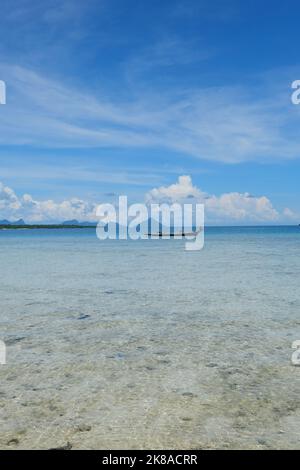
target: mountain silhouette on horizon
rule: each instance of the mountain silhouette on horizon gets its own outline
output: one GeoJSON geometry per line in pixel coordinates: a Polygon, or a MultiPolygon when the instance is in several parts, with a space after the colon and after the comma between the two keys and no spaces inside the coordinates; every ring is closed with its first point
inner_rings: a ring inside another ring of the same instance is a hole
{"type": "Polygon", "coordinates": [[[0,220],[0,225],[19,225],[21,226],[26,225],[23,219],[20,219],[16,221],[10,221],[6,219],[2,220],[0,220]]]}

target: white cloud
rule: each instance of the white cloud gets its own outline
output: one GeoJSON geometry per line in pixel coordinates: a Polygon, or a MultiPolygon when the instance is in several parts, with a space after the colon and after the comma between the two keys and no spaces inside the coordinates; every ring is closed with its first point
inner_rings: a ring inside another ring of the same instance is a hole
{"type": "Polygon", "coordinates": [[[285,208],[283,212],[284,215],[288,220],[296,222],[300,223],[299,222],[300,218],[300,214],[288,208],[285,208]]]}
{"type": "Polygon", "coordinates": [[[204,198],[205,194],[200,191],[197,187],[193,185],[191,177],[183,175],[179,177],[178,182],[169,186],[165,187],[164,186],[157,188],[152,189],[149,193],[146,194],[146,202],[151,203],[165,203],[182,202],[187,199],[195,198],[200,201],[204,198]]]}
{"type": "Polygon", "coordinates": [[[32,198],[32,196],[28,194],[18,197],[12,189],[7,187],[0,183],[0,219],[7,219],[14,220],[22,218],[29,222],[54,222],[75,219],[82,221],[92,221],[96,220],[95,214],[96,204],[87,202],[76,198],[74,198],[60,202],[56,202],[52,200],[39,201],[32,198]]]}
{"type": "Polygon", "coordinates": [[[290,218],[290,214],[286,210],[282,215],[274,208],[271,201],[265,196],[254,197],[247,193],[239,193],[235,192],[223,194],[219,196],[213,195],[209,195],[193,185],[192,180],[190,176],[180,176],[178,182],[167,187],[163,187],[155,188],[145,195],[148,203],[154,202],[159,203],[167,202],[171,203],[176,202],[183,203],[192,198],[195,202],[204,203],[206,212],[206,218],[208,223],[272,223],[279,222],[284,218],[290,218]]]}
{"type": "Polygon", "coordinates": [[[72,89],[62,83],[50,79],[25,68],[0,63],[1,76],[7,83],[8,90],[7,105],[0,112],[0,143],[4,145],[36,145],[44,147],[103,147],[107,146],[120,147],[158,147],[184,153],[199,158],[230,163],[249,161],[299,158],[300,139],[298,129],[298,111],[291,106],[289,98],[284,100],[266,87],[266,95],[259,98],[241,87],[215,87],[181,90],[174,89],[162,92],[147,89],[144,85],[140,92],[135,88],[123,94],[123,98],[110,96],[103,88],[94,97],[84,89],[79,90],[72,89]]]}
{"type": "Polygon", "coordinates": [[[21,205],[19,199],[11,188],[4,186],[4,184],[0,182],[0,208],[1,212],[12,211],[16,211],[21,208],[21,205]]]}
{"type": "MultiPolygon", "coordinates": [[[[145,195],[146,203],[172,203],[176,202],[183,203],[204,203],[207,223],[216,224],[276,223],[293,222],[299,220],[299,216],[287,207],[283,212],[277,210],[266,196],[253,196],[248,193],[239,193],[235,192],[227,193],[218,196],[206,193],[193,184],[191,177],[182,175],[177,182],[168,186],[155,187],[145,195]]],[[[77,198],[72,198],[58,202],[51,200],[36,200],[29,194],[25,194],[19,197],[12,189],[0,183],[0,219],[6,219],[15,220],[21,218],[28,222],[55,222],[74,219],[81,221],[96,221],[96,206],[102,201],[90,202],[77,198]]]]}
{"type": "Polygon", "coordinates": [[[273,206],[270,200],[265,196],[256,197],[252,196],[247,193],[242,194],[233,192],[233,193],[222,194],[221,196],[210,196],[205,202],[205,204],[208,215],[216,220],[228,220],[240,222],[247,222],[247,221],[260,223],[263,222],[277,222],[280,218],[280,214],[273,206]]]}

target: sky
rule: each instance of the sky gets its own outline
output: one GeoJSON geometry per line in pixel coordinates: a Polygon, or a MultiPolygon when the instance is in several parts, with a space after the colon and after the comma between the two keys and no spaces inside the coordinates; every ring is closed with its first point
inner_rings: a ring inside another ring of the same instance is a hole
{"type": "Polygon", "coordinates": [[[185,0],[88,0],[47,0],[43,2],[30,0],[0,1],[0,79],[6,82],[6,105],[0,105],[0,219],[16,220],[21,217],[30,222],[54,222],[69,219],[94,220],[95,205],[106,202],[115,203],[119,195],[127,195],[130,201],[176,202],[190,197],[205,203],[208,223],[225,225],[262,224],[300,224],[300,106],[292,103],[292,82],[300,79],[300,62],[298,48],[300,6],[297,1],[185,0]]]}

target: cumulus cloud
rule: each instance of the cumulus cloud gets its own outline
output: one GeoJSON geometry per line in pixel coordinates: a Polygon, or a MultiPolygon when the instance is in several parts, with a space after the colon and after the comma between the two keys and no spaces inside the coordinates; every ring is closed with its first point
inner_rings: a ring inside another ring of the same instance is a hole
{"type": "Polygon", "coordinates": [[[0,183],[0,218],[14,220],[22,218],[29,222],[55,222],[70,219],[76,219],[82,221],[92,221],[96,220],[95,214],[96,204],[87,202],[77,198],[73,198],[60,202],[56,202],[52,200],[46,200],[42,201],[36,200],[29,194],[25,194],[19,197],[16,194],[11,188],[7,187],[0,183]]]}
{"type": "Polygon", "coordinates": [[[300,214],[288,208],[285,208],[283,212],[284,216],[288,219],[292,221],[296,221],[299,222],[300,218],[300,214]]]}
{"type": "Polygon", "coordinates": [[[283,214],[274,208],[272,202],[265,196],[253,196],[248,193],[238,193],[236,192],[226,193],[219,196],[205,193],[200,189],[193,185],[192,180],[190,176],[180,176],[177,183],[165,187],[153,188],[146,196],[147,203],[161,203],[165,202],[172,203],[176,202],[182,203],[194,200],[193,202],[204,203],[206,212],[206,218],[208,222],[217,223],[264,223],[262,222],[270,223],[279,222],[282,217],[289,218],[292,212],[286,209],[283,214]]]}
{"type": "Polygon", "coordinates": [[[21,205],[19,200],[14,191],[10,188],[5,186],[0,181],[0,208],[1,212],[12,211],[16,211],[20,209],[21,205]]]}
{"type": "MultiPolygon", "coordinates": [[[[165,203],[171,204],[176,203],[203,203],[205,207],[206,219],[207,223],[218,224],[273,223],[294,222],[299,219],[299,215],[288,208],[281,212],[275,208],[269,198],[265,196],[254,196],[247,193],[230,192],[219,195],[209,194],[194,185],[190,176],[182,175],[175,184],[154,188],[145,195],[146,204],[156,203],[160,204],[165,203]]],[[[51,200],[36,200],[29,194],[17,195],[14,190],[0,183],[0,219],[7,219],[14,220],[22,218],[29,222],[55,222],[73,219],[81,221],[97,221],[96,213],[97,203],[75,198],[68,199],[58,202],[51,200]]]]}
{"type": "Polygon", "coordinates": [[[247,193],[238,193],[235,192],[224,194],[218,197],[214,195],[210,196],[205,202],[205,204],[208,214],[218,220],[223,220],[230,219],[234,221],[272,222],[279,220],[280,216],[279,212],[274,208],[270,200],[266,196],[254,197],[247,193]]]}
{"type": "Polygon", "coordinates": [[[205,196],[205,194],[195,186],[193,185],[191,177],[183,175],[179,177],[178,182],[166,187],[162,186],[162,187],[152,189],[149,193],[146,194],[146,201],[150,203],[165,203],[182,202],[186,199],[190,199],[195,198],[198,200],[202,200],[205,196]]]}

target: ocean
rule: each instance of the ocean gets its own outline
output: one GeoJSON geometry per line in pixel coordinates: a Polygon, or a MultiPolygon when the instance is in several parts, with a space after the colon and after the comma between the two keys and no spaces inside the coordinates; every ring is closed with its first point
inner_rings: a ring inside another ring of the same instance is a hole
{"type": "Polygon", "coordinates": [[[1,298],[0,339],[6,343],[6,365],[0,365],[0,449],[44,449],[64,447],[79,449],[222,449],[300,448],[300,368],[292,364],[292,343],[300,338],[300,227],[206,228],[203,251],[185,252],[183,240],[98,241],[94,229],[30,230],[0,231],[1,298]]]}

